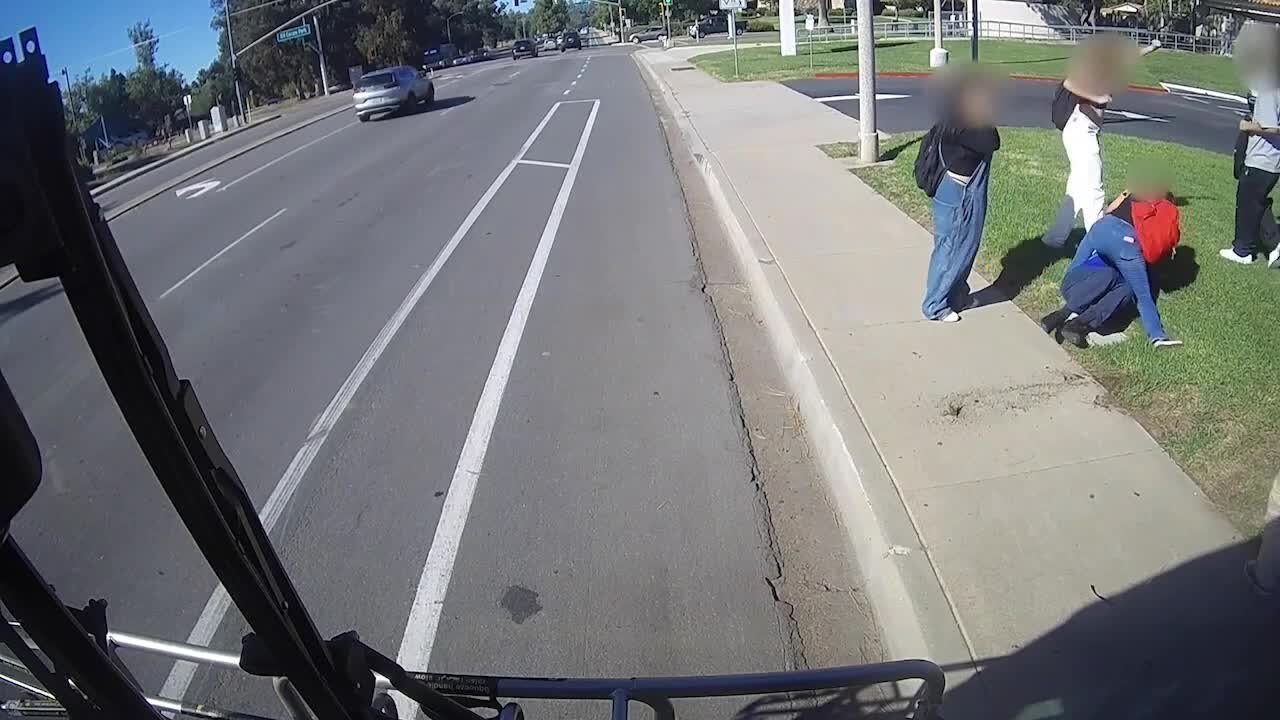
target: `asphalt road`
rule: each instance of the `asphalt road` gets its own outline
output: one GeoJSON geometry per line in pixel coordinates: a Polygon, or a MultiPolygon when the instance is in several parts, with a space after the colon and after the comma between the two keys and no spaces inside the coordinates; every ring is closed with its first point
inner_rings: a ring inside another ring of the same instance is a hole
{"type": "MultiPolygon", "coordinates": [[[[358,629],[365,641],[411,666],[450,671],[574,675],[757,671],[787,667],[788,641],[769,589],[752,472],[719,334],[701,289],[683,201],[649,95],[627,49],[605,49],[478,65],[441,77],[433,110],[361,124],[343,112],[209,171],[204,192],[167,193],[116,219],[111,225],[182,375],[191,379],[323,634],[358,629]]],[[[67,601],[107,597],[113,628],[236,650],[246,625],[217,600],[215,579],[177,522],[90,358],[56,283],[18,284],[0,290],[0,363],[43,446],[45,482],[13,533],[67,601]]],[[[126,653],[145,689],[274,715],[280,711],[267,683],[126,653]]]]}
{"type": "MultiPolygon", "coordinates": [[[[1234,146],[1238,124],[1245,107],[1229,101],[1183,95],[1128,91],[1117,96],[1107,112],[1106,132],[1173,142],[1229,154],[1234,146]]],[[[928,129],[934,115],[926,78],[879,77],[877,81],[877,123],[883,131],[893,133],[928,129]]],[[[1031,80],[1008,80],[1003,83],[996,121],[1000,126],[1053,128],[1048,111],[1056,88],[1053,82],[1031,80]]],[[[858,117],[858,81],[854,79],[809,79],[789,81],[783,84],[805,95],[822,100],[831,107],[851,117],[858,117]]]]}

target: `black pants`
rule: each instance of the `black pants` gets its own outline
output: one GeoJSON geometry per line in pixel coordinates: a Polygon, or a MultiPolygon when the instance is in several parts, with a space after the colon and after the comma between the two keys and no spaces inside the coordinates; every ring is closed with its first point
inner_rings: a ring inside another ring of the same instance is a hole
{"type": "Polygon", "coordinates": [[[1269,206],[1268,197],[1276,185],[1280,175],[1245,166],[1238,181],[1236,200],[1235,219],[1235,236],[1233,247],[1236,254],[1243,257],[1251,257],[1260,251],[1259,242],[1262,218],[1269,206]]]}

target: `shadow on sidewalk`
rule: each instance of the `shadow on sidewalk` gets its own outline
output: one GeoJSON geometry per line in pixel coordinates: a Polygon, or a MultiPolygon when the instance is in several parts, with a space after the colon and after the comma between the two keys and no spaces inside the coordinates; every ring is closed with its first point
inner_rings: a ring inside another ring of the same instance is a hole
{"type": "Polygon", "coordinates": [[[1091,588],[1100,599],[1072,616],[1058,627],[1007,656],[979,661],[981,674],[948,691],[943,707],[943,717],[960,719],[1011,720],[1015,718],[1125,720],[1209,720],[1275,717],[1276,678],[1280,678],[1280,612],[1253,592],[1244,573],[1245,563],[1256,555],[1256,542],[1242,542],[1185,563],[1109,598],[1091,588]]]}
{"type": "Polygon", "coordinates": [[[1069,257],[1083,236],[1083,230],[1077,229],[1072,231],[1064,248],[1052,248],[1043,244],[1040,236],[1028,237],[1009,250],[1001,259],[1001,272],[990,285],[974,293],[973,299],[977,307],[985,306],[1013,300],[1029,285],[1041,276],[1049,266],[1060,259],[1069,257]]]}

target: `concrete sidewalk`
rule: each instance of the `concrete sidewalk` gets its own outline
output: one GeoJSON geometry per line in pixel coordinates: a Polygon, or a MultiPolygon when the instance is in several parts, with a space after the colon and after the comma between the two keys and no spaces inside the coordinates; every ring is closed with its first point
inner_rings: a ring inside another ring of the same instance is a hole
{"type": "MultiPolygon", "coordinates": [[[[637,52],[637,61],[659,87],[702,171],[748,274],[814,448],[859,559],[892,657],[926,656],[948,669],[947,718],[1145,717],[1150,708],[1182,709],[1192,684],[1198,693],[1249,678],[1260,660],[1250,643],[1268,626],[1244,581],[1241,564],[1251,552],[1186,475],[1135,420],[1109,406],[1106,392],[1010,302],[971,311],[956,326],[926,322],[919,311],[931,235],[815,146],[821,143],[857,140],[856,121],[775,83],[720,83],[686,63],[689,51],[637,52]]],[[[977,275],[969,281],[976,290],[989,284],[977,275]]]]}

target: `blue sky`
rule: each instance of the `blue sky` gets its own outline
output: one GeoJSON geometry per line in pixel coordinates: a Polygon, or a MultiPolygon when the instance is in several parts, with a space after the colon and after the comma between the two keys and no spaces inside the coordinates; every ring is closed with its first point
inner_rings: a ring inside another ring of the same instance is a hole
{"type": "Polygon", "coordinates": [[[43,49],[49,60],[51,75],[60,73],[65,65],[74,76],[88,67],[96,75],[114,68],[123,73],[136,63],[125,29],[139,20],[149,20],[160,39],[157,60],[180,71],[188,81],[215,57],[217,36],[210,27],[211,11],[207,0],[0,0],[0,37],[15,36],[21,30],[33,25],[38,28],[43,49]]]}
{"type": "MultiPolygon", "coordinates": [[[[0,37],[15,36],[22,29],[34,25],[39,31],[44,52],[48,56],[51,74],[59,75],[64,65],[73,76],[89,67],[95,76],[114,68],[124,73],[136,64],[125,29],[136,21],[149,20],[160,39],[157,60],[176,69],[189,81],[215,57],[217,37],[209,25],[211,14],[208,0],[0,0],[0,37]]],[[[246,0],[233,0],[232,9],[245,6],[246,0]]],[[[500,6],[509,4],[502,0],[500,6]]]]}

